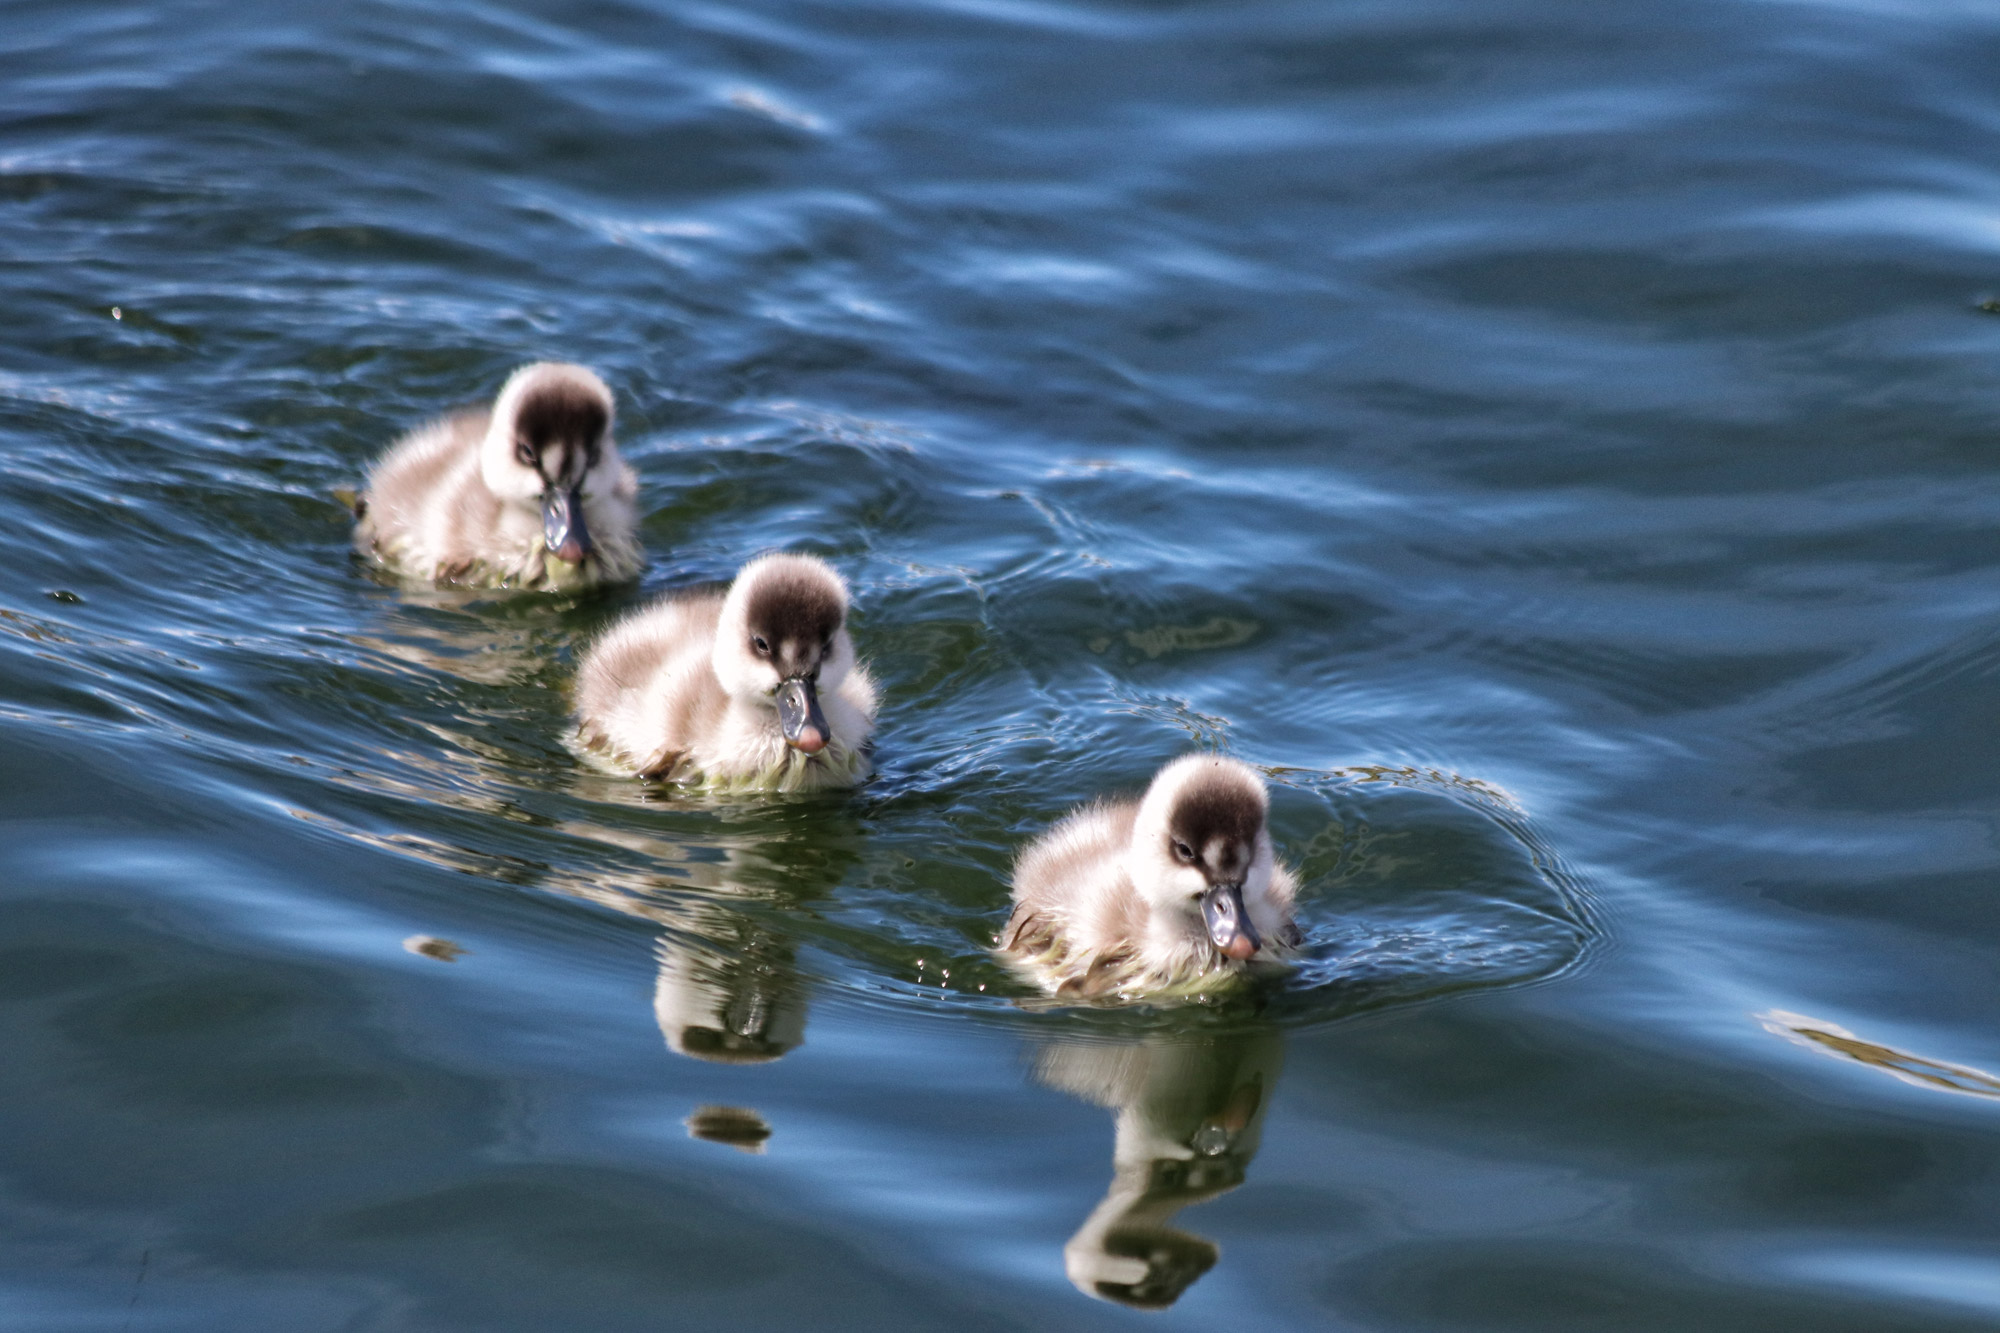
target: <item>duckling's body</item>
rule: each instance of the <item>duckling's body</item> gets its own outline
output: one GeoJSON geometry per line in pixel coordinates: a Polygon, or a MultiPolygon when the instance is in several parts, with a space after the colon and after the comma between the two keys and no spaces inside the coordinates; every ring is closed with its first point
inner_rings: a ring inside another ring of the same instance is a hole
{"type": "Polygon", "coordinates": [[[1300,936],[1292,920],[1296,876],[1274,858],[1266,823],[1268,800],[1261,778],[1245,764],[1217,756],[1189,755],[1163,768],[1140,801],[1102,802],[1073,811],[1023,852],[1015,864],[1013,912],[1000,938],[1001,951],[1051,994],[1083,998],[1213,989],[1234,983],[1252,968],[1288,959],[1300,936]]]}
{"type": "Polygon", "coordinates": [[[877,704],[873,682],[856,660],[845,624],[847,592],[837,574],[813,557],[774,554],[746,564],[726,595],[700,594],[672,597],[617,624],[588,651],[579,669],[577,696],[581,740],[616,769],[649,778],[784,791],[804,791],[856,785],[871,772],[867,748],[877,704]]]}
{"type": "Polygon", "coordinates": [[[636,534],[636,477],[619,456],[611,432],[613,400],[603,381],[583,366],[538,362],[515,371],[491,408],[470,409],[413,431],[394,444],[371,468],[366,489],[357,502],[356,548],[386,569],[414,581],[547,590],[571,589],[632,579],[645,563],[636,534]]]}

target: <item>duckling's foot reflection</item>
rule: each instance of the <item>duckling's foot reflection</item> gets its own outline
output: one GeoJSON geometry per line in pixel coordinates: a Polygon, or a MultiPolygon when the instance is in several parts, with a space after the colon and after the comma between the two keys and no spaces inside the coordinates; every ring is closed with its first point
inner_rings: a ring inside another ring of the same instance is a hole
{"type": "Polygon", "coordinates": [[[1139,1308],[1166,1309],[1218,1261],[1219,1249],[1211,1241],[1168,1225],[1177,1211],[1240,1185],[1259,1143],[1262,1120],[1282,1062],[1282,1043],[1275,1030],[1196,1039],[1154,1038],[1132,1043],[1066,1042],[1045,1046],[1034,1063],[1038,1079],[1116,1112],[1114,1175],[1104,1199],[1064,1247],[1065,1268],[1072,1283],[1085,1294],[1139,1308]]]}
{"type": "Polygon", "coordinates": [[[402,941],[402,946],[407,952],[445,962],[454,962],[467,952],[464,947],[448,939],[426,935],[419,934],[409,936],[402,941]]]}
{"type": "Polygon", "coordinates": [[[769,1123],[754,1109],[727,1106],[707,1105],[698,1108],[683,1121],[691,1137],[722,1144],[750,1154],[762,1154],[773,1132],[769,1123]]]}

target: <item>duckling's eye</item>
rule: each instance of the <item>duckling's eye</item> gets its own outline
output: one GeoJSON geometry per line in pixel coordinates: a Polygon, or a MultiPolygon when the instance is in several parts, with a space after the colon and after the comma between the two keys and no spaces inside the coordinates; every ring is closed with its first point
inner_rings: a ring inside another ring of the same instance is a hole
{"type": "Polygon", "coordinates": [[[759,655],[768,656],[770,652],[770,643],[762,636],[753,636],[751,642],[753,648],[759,655]]]}
{"type": "Polygon", "coordinates": [[[1175,839],[1172,846],[1175,857],[1184,864],[1192,864],[1195,858],[1193,850],[1190,846],[1181,840],[1175,839]]]}
{"type": "Polygon", "coordinates": [[[536,452],[526,440],[516,442],[515,453],[516,459],[524,466],[532,467],[536,465],[537,457],[536,452]]]}

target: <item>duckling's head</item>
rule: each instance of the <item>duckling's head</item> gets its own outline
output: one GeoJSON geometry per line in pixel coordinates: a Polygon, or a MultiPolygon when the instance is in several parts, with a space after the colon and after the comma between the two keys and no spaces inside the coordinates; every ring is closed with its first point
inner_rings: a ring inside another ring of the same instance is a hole
{"type": "Polygon", "coordinates": [[[658,945],[659,966],[654,1001],[655,1016],[668,1048],[678,1054],[717,1063],[752,1064],[774,1061],[803,1043],[808,1010],[807,988],[792,963],[789,948],[772,948],[770,940],[752,938],[743,957],[727,958],[663,938],[658,945]]]}
{"type": "Polygon", "coordinates": [[[1191,928],[1204,931],[1217,950],[1231,959],[1248,960],[1265,944],[1251,918],[1250,905],[1260,905],[1269,892],[1274,857],[1267,828],[1268,798],[1261,776],[1245,763],[1215,755],[1195,754],[1173,761],[1158,773],[1142,801],[1135,823],[1128,870],[1135,887],[1155,913],[1183,916],[1191,928]]]}
{"type": "Polygon", "coordinates": [[[480,454],[481,477],[492,492],[503,499],[541,507],[547,550],[558,559],[577,565],[592,555],[593,545],[581,505],[586,478],[607,451],[614,412],[612,395],[602,380],[589,369],[575,364],[544,362],[521,367],[511,375],[497,398],[480,454]]]}
{"type": "MultiPolygon", "coordinates": [[[[1101,1234],[1088,1224],[1065,1247],[1065,1265],[1073,1285],[1087,1295],[1144,1310],[1163,1310],[1172,1306],[1190,1286],[1218,1262],[1220,1250],[1211,1240],[1146,1219],[1127,1217],[1116,1218],[1101,1234]]],[[[1153,1200],[1143,1197],[1132,1211],[1138,1212],[1153,1200]]],[[[1181,1166],[1171,1160],[1155,1165],[1181,1166]]]]}
{"type": "Polygon", "coordinates": [[[786,744],[810,756],[823,751],[832,738],[819,702],[819,691],[836,689],[854,667],[855,654],[844,623],[849,601],[846,586],[837,573],[817,557],[776,553],[754,560],[741,570],[724,601],[712,657],[715,673],[731,697],[775,708],[786,744]]]}

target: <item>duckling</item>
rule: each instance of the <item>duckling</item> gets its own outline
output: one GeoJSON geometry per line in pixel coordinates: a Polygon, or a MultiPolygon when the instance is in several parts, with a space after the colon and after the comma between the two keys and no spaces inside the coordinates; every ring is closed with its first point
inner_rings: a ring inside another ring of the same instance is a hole
{"type": "Polygon", "coordinates": [[[541,590],[572,589],[634,578],[645,560],[635,532],[636,477],[619,456],[611,432],[615,403],[601,378],[580,365],[544,362],[523,366],[512,373],[490,409],[469,409],[405,435],[371,467],[366,492],[355,502],[357,550],[401,576],[416,580],[541,590]]]}
{"type": "Polygon", "coordinates": [[[1081,998],[1208,989],[1234,981],[1252,966],[1285,960],[1302,938],[1292,918],[1297,878],[1275,859],[1267,827],[1268,797],[1262,778],[1246,763],[1198,753],[1175,760],[1159,771],[1141,801],[1092,804],[1075,810],[1027,848],[1015,863],[1013,912],[1001,936],[1000,950],[1050,993],[1081,998]]]}
{"type": "Polygon", "coordinates": [[[867,746],[877,705],[875,687],[859,663],[845,624],[849,592],[838,574],[817,557],[774,553],[748,563],[725,594],[673,596],[620,622],[589,649],[578,670],[579,739],[618,770],[644,777],[786,791],[855,786],[871,772],[867,746]]]}

